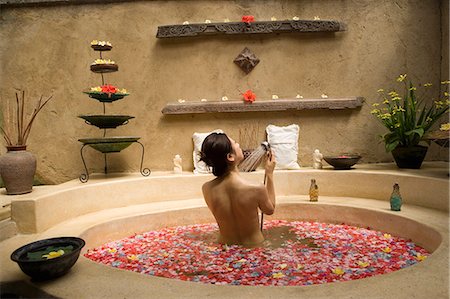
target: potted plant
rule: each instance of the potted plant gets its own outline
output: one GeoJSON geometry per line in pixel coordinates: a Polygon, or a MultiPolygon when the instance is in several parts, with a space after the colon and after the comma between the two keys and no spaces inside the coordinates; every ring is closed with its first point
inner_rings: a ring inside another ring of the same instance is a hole
{"type": "Polygon", "coordinates": [[[450,81],[441,82],[443,91],[443,96],[431,103],[431,98],[427,100],[426,92],[432,85],[430,82],[419,86],[420,91],[415,87],[413,83],[406,80],[407,74],[397,77],[397,82],[403,84],[404,94],[400,95],[395,89],[386,94],[382,88],[378,90],[382,98],[382,103],[373,103],[374,109],[370,112],[376,116],[389,131],[381,137],[385,144],[386,151],[392,153],[398,167],[403,168],[420,168],[427,151],[428,147],[418,143],[424,140],[424,134],[431,129],[434,124],[449,110],[449,99],[448,86],[450,81]]]}
{"type": "Polygon", "coordinates": [[[27,193],[32,191],[33,180],[36,169],[36,159],[32,153],[26,151],[27,143],[26,143],[30,133],[32,125],[37,115],[41,110],[50,100],[52,96],[48,97],[45,101],[41,96],[36,106],[27,119],[25,104],[25,92],[23,91],[20,93],[16,92],[15,109],[10,109],[8,100],[3,110],[3,125],[0,129],[6,143],[7,153],[0,157],[0,174],[6,188],[7,194],[14,195],[27,193]]]}

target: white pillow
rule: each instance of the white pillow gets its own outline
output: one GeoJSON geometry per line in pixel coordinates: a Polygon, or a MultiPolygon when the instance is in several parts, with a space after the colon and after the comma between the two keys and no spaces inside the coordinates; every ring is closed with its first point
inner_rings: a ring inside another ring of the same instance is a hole
{"type": "Polygon", "coordinates": [[[206,164],[205,162],[199,160],[201,159],[200,154],[203,142],[207,136],[211,134],[212,133],[223,133],[223,131],[219,129],[213,131],[205,133],[201,133],[195,132],[192,137],[193,138],[194,148],[193,155],[194,171],[192,171],[196,174],[203,173],[210,173],[213,171],[206,164]]]}
{"type": "Polygon", "coordinates": [[[298,157],[298,147],[299,129],[299,125],[294,124],[287,126],[283,127],[279,127],[274,125],[268,125],[266,129],[267,135],[267,139],[275,156],[276,162],[276,169],[301,169],[297,161],[298,157]]]}

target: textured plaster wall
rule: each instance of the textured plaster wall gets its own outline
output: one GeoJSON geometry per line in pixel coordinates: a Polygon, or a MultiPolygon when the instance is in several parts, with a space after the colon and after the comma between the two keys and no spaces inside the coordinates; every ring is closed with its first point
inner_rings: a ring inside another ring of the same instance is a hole
{"type": "MultiPolygon", "coordinates": [[[[251,139],[257,143],[265,139],[264,130],[267,124],[286,125],[294,123],[300,125],[299,160],[302,166],[311,166],[311,153],[318,147],[324,154],[355,152],[363,155],[363,162],[381,162],[392,161],[391,155],[385,153],[383,144],[379,143],[378,135],[386,131],[370,114],[372,103],[377,100],[377,88],[392,88],[399,73],[406,73],[417,82],[437,82],[447,75],[441,55],[448,65],[448,49],[442,50],[441,40],[448,37],[448,29],[441,31],[441,18],[449,7],[437,0],[371,1],[329,0],[311,1],[148,1],[117,3],[30,7],[1,7],[0,14],[1,103],[13,98],[16,89],[26,89],[30,100],[39,96],[53,94],[54,98],[36,120],[27,146],[38,158],[38,175],[47,183],[58,183],[78,177],[83,171],[78,138],[103,136],[101,131],[84,123],[77,115],[102,113],[102,104],[83,95],[82,90],[102,84],[100,75],[89,72],[89,65],[98,55],[89,46],[91,39],[110,40],[114,51],[103,55],[119,63],[119,72],[105,75],[106,82],[129,89],[131,96],[106,106],[107,113],[136,116],[128,125],[109,131],[108,136],[140,136],[146,150],[144,165],[154,170],[171,170],[173,155],[182,154],[184,170],[192,170],[192,134],[220,128],[246,146],[239,133],[245,129],[255,133],[251,139]],[[295,97],[296,93],[308,97],[319,97],[323,92],[331,97],[363,96],[367,101],[361,109],[334,111],[323,110],[305,111],[164,116],[160,112],[166,103],[182,98],[188,101],[198,101],[202,98],[216,101],[224,95],[236,100],[246,89],[252,89],[260,99],[269,99],[273,93],[283,97],[295,97]],[[282,19],[297,16],[303,19],[323,18],[344,21],[348,31],[334,34],[295,34],[158,40],[155,36],[158,25],[202,22],[206,19],[221,21],[225,18],[236,21],[246,14],[253,14],[257,20],[269,20],[273,16],[282,19]],[[262,61],[248,76],[232,62],[244,47],[249,47],[262,61]]],[[[109,171],[139,171],[140,146],[132,145],[121,153],[108,155],[109,171]]],[[[90,172],[102,172],[103,156],[88,148],[86,158],[90,172]]],[[[447,159],[448,153],[433,144],[427,156],[428,160],[447,159]]]]}

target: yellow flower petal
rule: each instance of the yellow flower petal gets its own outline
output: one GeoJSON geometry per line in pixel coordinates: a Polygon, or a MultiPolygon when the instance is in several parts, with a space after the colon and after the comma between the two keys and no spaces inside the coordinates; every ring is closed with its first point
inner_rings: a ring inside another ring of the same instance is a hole
{"type": "Polygon", "coordinates": [[[401,73],[397,79],[398,82],[402,82],[406,79],[407,75],[405,74],[402,75],[401,73]]]}
{"type": "Polygon", "coordinates": [[[278,273],[273,273],[272,276],[274,278],[282,278],[286,276],[281,272],[276,272],[278,273]]]}
{"type": "Polygon", "coordinates": [[[422,261],[426,259],[428,257],[420,254],[419,253],[416,257],[416,258],[418,261],[422,261]]]}
{"type": "Polygon", "coordinates": [[[388,253],[389,253],[393,250],[389,247],[385,247],[387,248],[383,248],[383,252],[388,253]]]}
{"type": "Polygon", "coordinates": [[[346,273],[342,270],[344,269],[342,269],[338,267],[338,268],[333,269],[332,272],[337,275],[342,275],[346,273]]]}
{"type": "Polygon", "coordinates": [[[42,256],[43,258],[52,259],[60,256],[64,254],[65,253],[64,250],[61,249],[56,252],[54,251],[48,253],[48,254],[42,256]]]}
{"type": "Polygon", "coordinates": [[[364,268],[368,267],[370,263],[368,262],[366,262],[358,261],[358,265],[363,268],[364,268]]]}
{"type": "Polygon", "coordinates": [[[440,129],[442,131],[449,131],[450,129],[450,123],[444,123],[446,124],[441,124],[440,129]]]}

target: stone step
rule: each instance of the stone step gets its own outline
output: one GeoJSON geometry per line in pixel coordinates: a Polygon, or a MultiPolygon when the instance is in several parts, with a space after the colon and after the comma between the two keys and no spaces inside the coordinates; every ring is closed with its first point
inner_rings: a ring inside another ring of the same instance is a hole
{"type": "Polygon", "coordinates": [[[18,230],[15,222],[8,218],[9,219],[1,220],[0,223],[0,242],[7,239],[12,237],[18,234],[18,230]]]}
{"type": "Polygon", "coordinates": [[[11,217],[11,204],[6,204],[8,205],[2,205],[0,208],[0,221],[1,221],[12,218],[11,217]]]}

